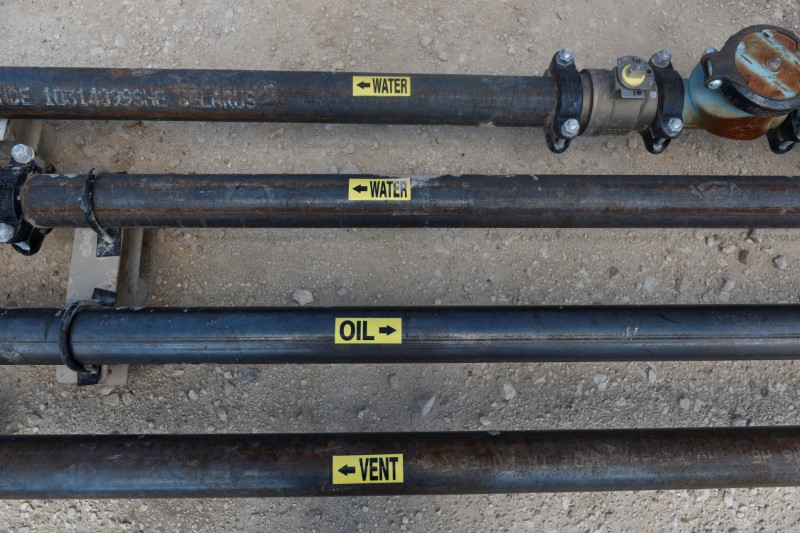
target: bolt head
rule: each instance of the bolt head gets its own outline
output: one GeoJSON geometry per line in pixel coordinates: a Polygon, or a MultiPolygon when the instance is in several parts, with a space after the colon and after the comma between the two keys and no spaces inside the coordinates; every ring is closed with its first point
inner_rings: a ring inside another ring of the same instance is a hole
{"type": "Polygon", "coordinates": [[[32,147],[23,144],[18,144],[13,146],[11,150],[11,156],[14,160],[16,162],[20,164],[26,164],[32,161],[35,157],[35,153],[32,147]]]}
{"type": "Polygon", "coordinates": [[[666,131],[672,135],[676,135],[680,133],[683,129],[684,125],[683,121],[679,118],[671,118],[666,124],[666,131]]]}
{"type": "Polygon", "coordinates": [[[559,51],[557,55],[557,59],[558,63],[565,66],[571,64],[574,60],[574,50],[566,48],[559,51]]]}
{"type": "Polygon", "coordinates": [[[778,57],[776,57],[767,62],[768,69],[769,68],[774,71],[776,71],[780,69],[781,65],[781,59],[778,57]]]}
{"type": "Polygon", "coordinates": [[[715,90],[721,87],[722,84],[722,80],[717,79],[713,79],[713,80],[708,81],[706,85],[709,89],[715,90]]]}
{"type": "Polygon", "coordinates": [[[567,120],[563,123],[561,127],[561,131],[562,135],[566,138],[572,138],[578,135],[580,131],[580,125],[577,119],[572,118],[567,120]]]}
{"type": "Polygon", "coordinates": [[[0,223],[0,242],[5,243],[9,242],[13,237],[15,233],[14,229],[11,225],[4,223],[0,223]]]}
{"type": "Polygon", "coordinates": [[[713,47],[709,47],[704,50],[704,55],[705,55],[711,54],[717,52],[717,49],[713,47]]]}
{"type": "Polygon", "coordinates": [[[657,54],[660,60],[667,62],[671,60],[671,56],[672,58],[671,51],[668,49],[663,49],[657,52],[657,54]]]}

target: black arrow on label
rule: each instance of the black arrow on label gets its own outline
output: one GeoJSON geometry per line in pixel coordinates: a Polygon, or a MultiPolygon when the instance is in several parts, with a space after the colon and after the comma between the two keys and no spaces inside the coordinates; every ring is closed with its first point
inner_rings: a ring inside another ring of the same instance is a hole
{"type": "Polygon", "coordinates": [[[364,185],[359,185],[355,187],[354,186],[353,190],[359,193],[362,193],[367,191],[368,189],[368,187],[364,185]]]}
{"type": "Polygon", "coordinates": [[[346,465],[345,465],[337,471],[346,476],[350,474],[354,474],[356,471],[355,467],[346,465]]]}
{"type": "Polygon", "coordinates": [[[389,335],[393,334],[396,330],[396,329],[392,327],[387,325],[388,326],[381,327],[379,328],[379,332],[388,336],[389,335]]]}
{"type": "Polygon", "coordinates": [[[369,87],[370,87],[371,84],[367,82],[363,81],[359,83],[356,85],[362,89],[365,89],[369,87]]]}

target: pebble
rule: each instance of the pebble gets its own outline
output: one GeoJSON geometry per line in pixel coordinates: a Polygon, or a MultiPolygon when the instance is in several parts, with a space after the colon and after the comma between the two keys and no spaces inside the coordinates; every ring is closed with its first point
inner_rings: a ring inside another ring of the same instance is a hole
{"type": "Polygon", "coordinates": [[[344,297],[347,293],[347,292],[346,288],[342,287],[341,287],[336,292],[339,297],[344,297]]]}
{"type": "Polygon", "coordinates": [[[197,401],[199,397],[198,394],[195,390],[189,390],[187,394],[188,398],[192,401],[197,401]]]}
{"type": "Polygon", "coordinates": [[[120,402],[120,398],[119,394],[115,393],[106,396],[102,399],[103,404],[110,406],[118,406],[120,402]]]}
{"type": "Polygon", "coordinates": [[[448,54],[444,51],[439,51],[437,54],[438,59],[439,59],[442,61],[447,61],[448,57],[448,54]]]}
{"type": "Polygon", "coordinates": [[[713,248],[719,244],[720,238],[717,234],[706,237],[706,244],[709,249],[713,248]]]}
{"type": "Polygon", "coordinates": [[[516,395],[516,391],[514,387],[508,379],[504,377],[500,377],[497,379],[497,383],[500,393],[501,397],[506,401],[512,400],[516,395]]]}
{"type": "Polygon", "coordinates": [[[592,377],[594,382],[597,386],[599,391],[606,391],[608,384],[608,376],[604,374],[597,374],[592,377]]]}
{"type": "Polygon", "coordinates": [[[355,148],[353,144],[351,143],[347,145],[342,149],[342,153],[348,154],[352,154],[355,152],[355,148]]]}
{"type": "Polygon", "coordinates": [[[395,390],[399,389],[399,380],[396,374],[391,374],[388,379],[390,387],[395,390]]]}
{"type": "Polygon", "coordinates": [[[740,263],[744,264],[746,266],[750,266],[755,263],[755,255],[746,250],[740,251],[738,259],[740,263]]]}
{"type": "Polygon", "coordinates": [[[311,292],[307,290],[301,289],[295,289],[293,294],[293,298],[300,306],[304,306],[310,303],[314,300],[311,292]]]}
{"type": "Polygon", "coordinates": [[[259,369],[251,367],[246,369],[245,369],[240,378],[240,383],[244,385],[254,383],[258,381],[259,375],[259,369]]]}
{"type": "Polygon", "coordinates": [[[346,162],[341,168],[338,173],[341,174],[360,174],[361,172],[359,168],[354,164],[350,162],[346,162]]]}
{"type": "Polygon", "coordinates": [[[748,418],[741,416],[735,416],[731,418],[730,426],[735,427],[743,427],[748,426],[750,422],[748,418]]]}
{"type": "Polygon", "coordinates": [[[763,230],[758,228],[752,228],[748,234],[748,237],[753,243],[758,244],[762,242],[763,238],[763,230]]]}
{"type": "Polygon", "coordinates": [[[433,41],[433,39],[429,36],[423,36],[420,41],[421,46],[425,48],[427,48],[433,41]]]}
{"type": "Polygon", "coordinates": [[[721,245],[720,246],[720,252],[721,252],[725,255],[730,255],[734,254],[737,250],[738,249],[736,245],[731,243],[726,243],[721,245]]]}
{"type": "Polygon", "coordinates": [[[636,149],[638,146],[638,138],[636,137],[629,137],[627,140],[627,147],[630,149],[636,149]]]}
{"type": "Polygon", "coordinates": [[[127,392],[122,395],[121,399],[124,405],[128,406],[132,404],[135,399],[135,398],[134,394],[130,392],[127,392]]]}
{"type": "Polygon", "coordinates": [[[680,408],[684,410],[688,410],[689,409],[691,405],[691,401],[689,398],[684,396],[680,398],[679,403],[680,408]]]}
{"type": "Polygon", "coordinates": [[[420,399],[417,403],[421,416],[425,416],[429,414],[434,404],[437,397],[437,393],[435,393],[425,398],[420,399]]]}
{"type": "Polygon", "coordinates": [[[480,424],[484,426],[488,426],[491,425],[491,420],[486,416],[480,416],[479,419],[480,424]]]}
{"type": "Polygon", "coordinates": [[[779,255],[773,259],[773,263],[775,267],[782,270],[787,268],[788,264],[786,259],[784,255],[779,255]]]}
{"type": "Polygon", "coordinates": [[[230,19],[234,18],[234,11],[231,7],[224,12],[224,17],[228,19],[230,19]]]}
{"type": "Polygon", "coordinates": [[[217,416],[219,420],[224,422],[227,421],[228,415],[226,411],[222,407],[218,407],[216,411],[217,416]]]}
{"type": "Polygon", "coordinates": [[[653,293],[660,283],[658,279],[650,276],[646,276],[644,281],[643,286],[644,291],[649,294],[653,293]]]}
{"type": "Polygon", "coordinates": [[[721,288],[721,291],[730,293],[735,287],[735,283],[733,280],[727,279],[726,279],[723,284],[721,288]]]}
{"type": "Polygon", "coordinates": [[[615,279],[619,276],[620,272],[617,268],[612,266],[609,270],[609,278],[611,279],[615,279]]]}
{"type": "Polygon", "coordinates": [[[647,370],[647,378],[649,383],[655,383],[657,378],[657,374],[655,370],[651,368],[647,370]]]}

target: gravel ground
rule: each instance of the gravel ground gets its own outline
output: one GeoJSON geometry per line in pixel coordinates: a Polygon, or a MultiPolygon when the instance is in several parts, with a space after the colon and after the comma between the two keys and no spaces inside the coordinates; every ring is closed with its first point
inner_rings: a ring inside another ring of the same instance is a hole
{"type": "MultiPolygon", "coordinates": [[[[210,366],[133,368],[126,387],[78,388],[55,384],[52,368],[0,368],[0,417],[6,433],[422,431],[800,424],[799,366],[792,361],[775,363],[484,364],[227,367],[210,366]],[[506,402],[497,386],[497,378],[508,379],[517,395],[506,402]],[[418,403],[435,396],[434,404],[424,416],[418,403]]],[[[10,65],[400,71],[436,73],[541,74],[556,49],[574,47],[579,67],[610,66],[619,54],[648,55],[662,46],[672,48],[676,69],[688,74],[705,46],[719,46],[740,27],[765,22],[800,30],[797,1],[620,2],[404,1],[239,2],[126,0],[121,2],[0,0],[1,18],[13,22],[14,36],[0,42],[0,62],[10,65]]],[[[800,244],[797,231],[767,231],[754,240],[743,230],[270,230],[146,231],[142,273],[151,305],[293,305],[296,289],[311,291],[314,305],[718,303],[797,303],[800,298],[800,244]],[[738,260],[742,250],[750,252],[748,266],[738,260]]],[[[55,122],[59,140],[52,163],[62,172],[78,172],[93,166],[128,172],[318,172],[357,168],[366,173],[598,173],[799,174],[800,151],[774,157],[764,142],[736,143],[689,131],[660,158],[647,154],[636,136],[579,139],[564,156],[549,154],[540,131],[485,128],[259,124],[55,122]]],[[[459,531],[800,530],[797,489],[759,489],[473,496],[292,499],[0,502],[0,531],[233,531],[459,531]]],[[[0,306],[59,306],[64,302],[72,232],[55,230],[38,256],[27,259],[0,248],[0,306]]]]}

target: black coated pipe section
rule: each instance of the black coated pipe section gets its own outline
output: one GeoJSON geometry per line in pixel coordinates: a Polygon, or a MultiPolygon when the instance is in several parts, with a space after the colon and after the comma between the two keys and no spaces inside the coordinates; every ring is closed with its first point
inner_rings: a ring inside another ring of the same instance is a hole
{"type": "Polygon", "coordinates": [[[519,126],[543,126],[555,107],[555,89],[552,79],[532,76],[519,77],[503,76],[310,72],[59,68],[2,67],[0,71],[0,116],[8,118],[163,120],[366,123],[387,124],[429,124],[519,126]],[[373,93],[379,85],[378,96],[355,96],[354,93],[373,93]],[[364,83],[370,90],[358,90],[355,83],[364,83]],[[354,76],[364,76],[364,81],[354,80],[354,76]]]}
{"type": "Polygon", "coordinates": [[[112,435],[0,436],[0,498],[4,499],[349,496],[403,494],[447,494],[682,489],[792,486],[800,484],[800,428],[796,427],[727,428],[512,432],[496,434],[478,433],[163,435],[112,435]],[[363,455],[377,456],[374,470],[362,470],[363,455]],[[380,469],[379,458],[395,457],[390,469],[380,469]],[[368,483],[340,483],[349,479],[372,480],[368,483]],[[342,469],[353,469],[346,476],[333,473],[342,469]]]}
{"type": "MultiPolygon", "coordinates": [[[[559,227],[602,228],[739,227],[800,227],[800,181],[794,176],[720,176],[518,175],[510,176],[448,175],[408,178],[408,187],[402,178],[382,176],[303,175],[142,175],[112,174],[98,176],[95,182],[94,212],[103,227],[165,226],[200,227],[559,227]],[[351,199],[357,187],[366,199],[351,199]]],[[[80,202],[86,176],[34,175],[27,180],[21,191],[23,216],[36,227],[86,227],[86,218],[80,202]]]]}
{"type": "MultiPolygon", "coordinates": [[[[115,364],[272,363],[423,363],[617,361],[771,360],[800,358],[800,305],[772,306],[715,306],[431,307],[409,308],[86,308],[71,323],[71,347],[76,361],[85,365],[115,364]]],[[[58,309],[0,309],[0,365],[61,365],[58,338],[63,313],[58,309]]]]}

